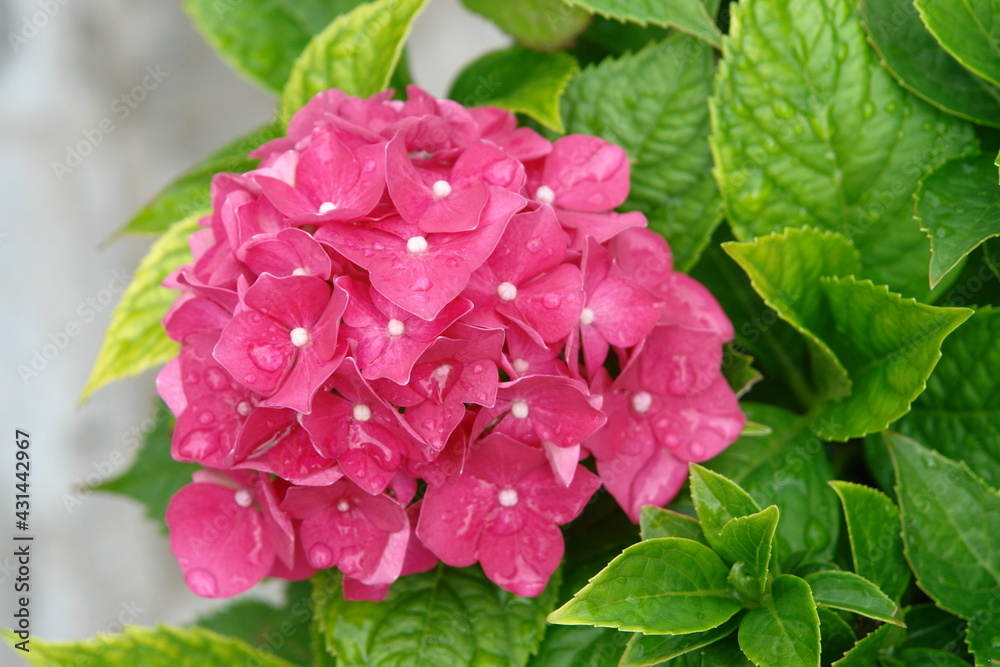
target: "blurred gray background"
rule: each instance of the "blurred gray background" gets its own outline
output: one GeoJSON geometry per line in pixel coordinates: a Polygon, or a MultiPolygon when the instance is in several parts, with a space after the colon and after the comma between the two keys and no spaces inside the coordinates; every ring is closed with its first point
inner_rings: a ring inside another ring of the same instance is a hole
{"type": "MultiPolygon", "coordinates": [[[[0,397],[0,628],[13,626],[15,564],[11,536],[14,531],[14,431],[19,428],[31,433],[31,636],[62,641],[117,629],[122,621],[141,625],[182,624],[223,603],[197,598],[185,586],[165,540],[138,505],[117,496],[79,493],[85,483],[120,474],[134,455],[133,434],[149,427],[155,371],[101,389],[83,406],[76,405],[122,287],[118,276],[130,276],[151,240],[131,238],[104,243],[125,221],[174,177],[229,140],[269,121],[276,100],[226,67],[195,32],[177,1],[137,2],[122,0],[5,0],[0,7],[0,269],[2,387],[0,397]],[[160,79],[124,118],[120,98],[142,83],[150,67],[160,79]],[[89,137],[95,148],[67,173],[52,164],[67,163],[67,150],[89,137]],[[110,119],[112,132],[101,132],[103,119],[110,119]]],[[[463,10],[457,0],[434,0],[418,20],[411,38],[411,65],[417,84],[440,96],[465,62],[508,41],[493,26],[463,10]]],[[[277,600],[280,589],[265,584],[248,595],[277,600]]],[[[6,647],[0,649],[0,664],[19,662],[6,647]]]]}

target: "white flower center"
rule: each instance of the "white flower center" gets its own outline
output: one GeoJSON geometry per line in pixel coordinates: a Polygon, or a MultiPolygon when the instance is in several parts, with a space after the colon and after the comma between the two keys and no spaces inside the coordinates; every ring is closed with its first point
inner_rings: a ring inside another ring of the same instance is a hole
{"type": "Polygon", "coordinates": [[[518,291],[516,286],[509,282],[501,282],[497,288],[497,294],[501,301],[506,302],[513,301],[517,296],[518,291]]]}
{"type": "Polygon", "coordinates": [[[236,406],[236,412],[241,416],[247,416],[252,410],[251,404],[247,401],[240,401],[236,406]]]}
{"type": "Polygon", "coordinates": [[[498,495],[498,500],[501,506],[507,508],[515,506],[519,500],[518,495],[516,490],[512,488],[503,488],[498,495]]]}
{"type": "Polygon", "coordinates": [[[522,399],[516,399],[511,404],[511,413],[515,418],[522,419],[526,418],[529,413],[528,403],[522,399]]]}
{"type": "Polygon", "coordinates": [[[237,505],[244,508],[250,507],[252,505],[253,501],[251,493],[246,489],[241,488],[235,492],[234,499],[237,505]]]}
{"type": "Polygon", "coordinates": [[[347,512],[350,508],[349,502],[346,499],[342,499],[338,502],[337,507],[338,511],[343,513],[347,512]]]}
{"type": "Polygon", "coordinates": [[[297,276],[310,275],[308,270],[304,267],[300,267],[293,270],[292,275],[297,276]]]}
{"type": "Polygon", "coordinates": [[[402,335],[405,330],[405,326],[403,322],[397,319],[391,319],[388,323],[387,328],[388,332],[391,337],[397,337],[402,335]]]}
{"type": "Polygon", "coordinates": [[[579,320],[580,324],[585,326],[592,324],[595,318],[595,314],[593,310],[589,307],[585,307],[582,311],[579,320]]]}
{"type": "Polygon", "coordinates": [[[650,393],[645,391],[641,391],[634,394],[631,400],[633,409],[639,413],[647,413],[652,404],[653,399],[650,393]]]}
{"type": "Polygon", "coordinates": [[[540,204],[553,204],[555,197],[555,193],[549,186],[543,185],[535,191],[535,200],[540,204]]]}
{"type": "Polygon", "coordinates": [[[512,363],[513,370],[519,375],[523,375],[529,370],[530,366],[530,362],[522,358],[516,358],[512,363]]]}
{"type": "Polygon", "coordinates": [[[452,192],[452,188],[449,182],[444,180],[435,181],[432,186],[433,195],[437,199],[447,198],[452,192]]]}
{"type": "Polygon", "coordinates": [[[291,330],[290,337],[292,344],[297,347],[302,347],[308,344],[311,341],[308,330],[302,327],[298,327],[291,330]]]}
{"type": "Polygon", "coordinates": [[[352,415],[354,420],[362,422],[366,422],[371,419],[372,414],[369,405],[362,403],[358,403],[353,405],[352,415]]]}
{"type": "Polygon", "coordinates": [[[337,209],[337,205],[332,202],[326,201],[328,202],[324,202],[320,205],[318,210],[320,214],[324,214],[337,209]]]}
{"type": "Polygon", "coordinates": [[[425,253],[428,248],[428,243],[425,237],[421,236],[416,236],[408,238],[406,245],[408,253],[415,255],[425,253]]]}

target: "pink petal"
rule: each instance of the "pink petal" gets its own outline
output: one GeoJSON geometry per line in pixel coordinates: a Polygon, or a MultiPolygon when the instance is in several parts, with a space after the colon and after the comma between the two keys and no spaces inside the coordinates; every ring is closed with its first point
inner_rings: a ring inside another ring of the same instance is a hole
{"type": "Polygon", "coordinates": [[[524,525],[520,531],[507,535],[483,534],[480,562],[487,577],[501,588],[525,597],[535,597],[543,592],[553,572],[558,568],[564,553],[564,544],[562,534],[556,526],[534,513],[526,512],[524,525]]]}

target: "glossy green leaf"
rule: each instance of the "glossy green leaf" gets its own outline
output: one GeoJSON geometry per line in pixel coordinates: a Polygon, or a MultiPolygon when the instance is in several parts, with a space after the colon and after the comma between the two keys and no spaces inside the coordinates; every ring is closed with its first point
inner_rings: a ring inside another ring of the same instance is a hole
{"type": "Polygon", "coordinates": [[[721,34],[704,3],[700,0],[673,0],[669,2],[661,2],[657,0],[566,0],[569,4],[581,7],[593,13],[608,17],[640,24],[652,24],[664,27],[672,27],[697,37],[716,47],[721,47],[721,34]]]}
{"type": "Polygon", "coordinates": [[[732,519],[723,526],[718,544],[717,551],[726,561],[733,564],[728,579],[730,583],[741,595],[750,600],[759,601],[764,595],[766,589],[775,531],[779,521],[779,512],[777,507],[773,505],[756,514],[732,519]]]}
{"type": "Polygon", "coordinates": [[[556,132],[564,131],[560,111],[560,97],[579,68],[574,58],[563,52],[539,52],[516,46],[507,49],[491,52],[475,60],[462,71],[452,86],[448,96],[466,106],[496,106],[527,115],[556,132]]]}
{"type": "Polygon", "coordinates": [[[754,664],[747,659],[740,646],[736,634],[732,635],[703,648],[696,653],[691,653],[681,656],[680,660],[689,659],[683,663],[684,667],[754,667],[754,664]]]}
{"type": "Polygon", "coordinates": [[[750,495],[733,481],[718,473],[693,463],[690,467],[690,483],[692,499],[705,537],[710,545],[718,551],[721,546],[721,538],[723,527],[734,518],[752,515],[760,512],[760,508],[750,495]]]}
{"type": "Polygon", "coordinates": [[[993,158],[981,155],[953,159],[940,166],[922,182],[916,194],[916,213],[922,228],[930,239],[931,250],[930,269],[930,281],[933,286],[957,266],[961,260],[985,240],[1000,234],[1000,187],[993,158]]]}
{"type": "Polygon", "coordinates": [[[778,562],[788,566],[807,558],[828,559],[832,557],[837,540],[840,519],[836,496],[826,484],[834,476],[826,456],[822,440],[810,433],[808,420],[777,407],[753,403],[743,403],[742,408],[750,420],[769,425],[773,430],[771,435],[759,437],[741,437],[707,465],[736,482],[749,493],[759,506],[777,505],[782,515],[776,531],[776,550],[778,562]],[[808,506],[809,512],[801,511],[808,506]]]}
{"type": "Polygon", "coordinates": [[[439,665],[496,664],[524,665],[540,643],[545,629],[545,616],[555,605],[559,581],[556,575],[542,594],[535,598],[520,597],[499,589],[476,567],[459,569],[440,566],[426,573],[401,577],[393,585],[385,602],[348,602],[340,595],[340,576],[327,575],[316,584],[320,589],[314,592],[315,614],[328,648],[335,652],[342,667],[359,666],[371,667],[402,664],[439,665]]]}
{"type": "Polygon", "coordinates": [[[544,639],[536,655],[528,663],[529,667],[564,667],[568,665],[583,667],[611,667],[617,665],[632,634],[614,629],[583,626],[550,626],[546,631],[544,639]]]}
{"type": "MultiPolygon", "coordinates": [[[[168,502],[178,490],[192,481],[192,475],[201,466],[175,461],[171,455],[171,440],[175,422],[168,409],[162,402],[158,402],[158,407],[151,419],[151,426],[146,432],[135,458],[127,470],[118,476],[99,485],[94,490],[120,494],[131,498],[142,504],[147,517],[157,522],[161,531],[166,532],[167,528],[164,518],[168,502]]],[[[133,432],[123,442],[134,447],[138,443],[137,434],[133,432]]]]}
{"type": "MultiPolygon", "coordinates": [[[[126,626],[121,634],[101,634],[92,639],[73,642],[51,642],[32,637],[28,646],[30,651],[22,655],[35,667],[61,667],[67,665],[99,665],[106,667],[228,667],[238,664],[252,664],[261,667],[291,667],[291,663],[262,651],[258,651],[241,641],[199,628],[184,629],[165,626],[154,628],[126,626]]],[[[4,639],[12,645],[18,640],[7,630],[3,630],[4,639]]]]}
{"type": "Polygon", "coordinates": [[[267,651],[294,664],[310,664],[312,660],[310,629],[312,613],[311,594],[312,586],[309,580],[289,583],[286,589],[286,602],[280,606],[254,599],[241,599],[198,619],[195,625],[225,636],[233,637],[263,651],[267,651]]]}
{"type": "Polygon", "coordinates": [[[904,623],[897,618],[898,607],[877,585],[855,573],[839,571],[825,571],[812,574],[804,578],[811,587],[813,597],[817,604],[858,614],[903,627],[904,623]]]}
{"type": "Polygon", "coordinates": [[[722,624],[741,609],[726,582],[728,568],[711,549],[698,542],[681,538],[659,538],[644,541],[629,547],[617,557],[570,601],[549,615],[548,622],[564,625],[593,625],[654,634],[684,634],[704,631],[722,624]]]}
{"type": "Polygon", "coordinates": [[[781,233],[758,238],[751,243],[727,243],[722,247],[747,273],[754,288],[768,305],[805,337],[812,362],[814,383],[824,398],[840,398],[850,394],[851,383],[846,370],[821,337],[820,333],[833,327],[822,291],[815,288],[821,277],[857,275],[861,270],[860,256],[848,240],[840,234],[805,227],[801,229],[788,228],[781,233]]]}
{"type": "Polygon", "coordinates": [[[313,36],[339,15],[350,11],[365,0],[297,0],[293,3],[282,0],[184,0],[185,8],[197,28],[223,59],[236,69],[258,83],[276,92],[280,92],[288,77],[294,62],[313,36]]]}
{"type": "Polygon", "coordinates": [[[383,90],[387,87],[401,55],[414,18],[421,10],[428,0],[378,0],[362,4],[349,13],[338,17],[310,41],[296,61],[282,91],[281,116],[286,122],[300,108],[319,92],[331,88],[337,88],[351,95],[367,97],[383,90]]]}
{"type": "Polygon", "coordinates": [[[845,654],[843,658],[834,663],[834,667],[871,667],[878,664],[879,659],[883,653],[890,650],[901,643],[906,631],[896,625],[884,624],[857,641],[852,649],[845,654]]]}
{"type": "Polygon", "coordinates": [[[854,384],[851,397],[829,405],[815,431],[828,439],[839,441],[880,430],[909,411],[911,402],[924,390],[926,381],[941,355],[940,348],[943,340],[973,313],[969,309],[928,306],[889,292],[887,288],[851,278],[825,278],[821,284],[837,326],[837,337],[830,338],[829,342],[834,352],[848,370],[854,384]]]}
{"type": "Polygon", "coordinates": [[[1000,551],[996,547],[996,537],[1000,532],[1000,494],[972,472],[965,464],[955,462],[932,450],[927,449],[905,436],[889,433],[887,439],[895,467],[906,555],[921,588],[941,607],[971,621],[968,635],[976,637],[977,660],[1000,659],[1000,644],[993,639],[1000,634],[1000,621],[994,613],[986,618],[979,616],[981,610],[995,608],[1000,597],[1000,551]]]}
{"type": "Polygon", "coordinates": [[[859,10],[870,41],[882,59],[882,63],[899,81],[903,86],[942,110],[982,124],[1000,125],[1000,89],[970,72],[943,49],[921,20],[912,0],[859,0],[859,10]]]}
{"type": "Polygon", "coordinates": [[[119,234],[161,234],[167,231],[173,224],[197,211],[211,208],[210,186],[212,178],[218,173],[229,172],[241,173],[255,168],[259,160],[249,158],[248,153],[281,134],[280,127],[272,124],[260,128],[231,142],[217,151],[197,166],[187,171],[171,183],[162,191],[121,229],[119,234]]]}
{"type": "Polygon", "coordinates": [[[998,605],[995,596],[992,612],[987,611],[970,619],[967,628],[966,643],[975,660],[977,665],[995,665],[1000,663],[1000,618],[996,612],[998,605]]]}
{"type": "Polygon", "coordinates": [[[738,635],[740,645],[747,657],[761,667],[819,667],[820,653],[820,631],[819,620],[809,586],[803,579],[790,575],[780,575],[772,581],[771,596],[764,605],[750,611],[740,624],[738,635]]]}
{"type": "Polygon", "coordinates": [[[188,242],[191,233],[198,228],[198,220],[208,212],[199,211],[173,225],[164,235],[154,242],[146,256],[140,263],[114,311],[101,348],[80,400],[85,401],[94,391],[115,380],[134,375],[173,358],[178,353],[178,345],[167,336],[160,322],[179,293],[160,285],[167,275],[183,264],[191,261],[192,257],[188,242]]]}
{"type": "Polygon", "coordinates": [[[820,621],[821,647],[821,664],[828,665],[839,659],[855,645],[856,637],[850,625],[835,612],[825,607],[817,607],[817,613],[820,621]]]}
{"type": "Polygon", "coordinates": [[[642,508],[640,518],[640,535],[643,540],[667,537],[678,537],[698,541],[707,545],[705,538],[698,520],[683,514],[668,509],[647,505],[642,508]]]}
{"type": "Polygon", "coordinates": [[[489,19],[505,32],[515,38],[517,43],[528,48],[546,51],[562,48],[571,43],[590,23],[591,17],[587,11],[570,5],[560,0],[508,0],[500,4],[494,0],[462,0],[462,4],[468,9],[489,19]]]}
{"type": "Polygon", "coordinates": [[[973,72],[1000,86],[1000,3],[995,0],[915,0],[915,5],[924,23],[939,41],[956,59],[973,72]]]}
{"type": "Polygon", "coordinates": [[[721,205],[717,187],[711,175],[712,158],[707,139],[709,124],[707,101],[714,69],[712,50],[703,43],[682,34],[675,34],[634,54],[628,54],[585,69],[571,82],[563,98],[562,112],[567,132],[597,135],[622,146],[628,153],[631,165],[631,191],[622,210],[639,210],[647,216],[651,228],[665,236],[673,251],[676,268],[683,271],[694,264],[721,219],[721,205]]]}
{"type": "Polygon", "coordinates": [[[903,89],[880,65],[866,41],[856,9],[850,0],[817,0],[808,4],[771,0],[749,0],[733,5],[730,29],[712,103],[712,145],[727,216],[738,239],[745,240],[789,227],[813,226],[842,233],[860,250],[865,276],[910,296],[927,296],[925,242],[912,218],[912,195],[921,176],[946,158],[973,150],[976,144],[969,124],[937,110],[903,89]]]}
{"type": "Polygon", "coordinates": [[[854,569],[858,574],[872,582],[893,599],[898,600],[905,591],[910,579],[910,569],[904,557],[898,509],[889,497],[874,488],[843,481],[835,481],[829,483],[839,497],[843,506],[849,536],[854,569]]]}
{"type": "Polygon", "coordinates": [[[721,640],[735,632],[739,624],[739,618],[732,618],[724,624],[704,632],[681,635],[644,635],[638,632],[632,636],[618,666],[623,667],[650,667],[692,652],[721,640]]]}

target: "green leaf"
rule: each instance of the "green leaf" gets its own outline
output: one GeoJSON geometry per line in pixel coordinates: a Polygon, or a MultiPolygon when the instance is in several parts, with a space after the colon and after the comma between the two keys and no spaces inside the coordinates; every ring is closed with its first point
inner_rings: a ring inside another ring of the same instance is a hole
{"type": "Polygon", "coordinates": [[[963,647],[963,638],[965,634],[966,624],[963,620],[941,609],[932,603],[925,603],[906,608],[904,619],[907,626],[906,639],[901,643],[902,648],[922,648],[941,649],[950,652],[962,651],[963,647]]]}
{"type": "Polygon", "coordinates": [[[821,664],[828,665],[840,658],[855,645],[856,637],[851,627],[835,612],[825,607],[818,607],[817,611],[820,622],[820,630],[822,643],[821,658],[821,664]]]}
{"type": "Polygon", "coordinates": [[[904,623],[897,618],[898,607],[878,586],[861,576],[850,572],[834,571],[816,572],[804,578],[810,586],[815,603],[846,611],[905,627],[904,623]]]}
{"type": "Polygon", "coordinates": [[[814,382],[823,398],[840,398],[849,394],[851,385],[847,372],[831,350],[815,332],[830,330],[831,324],[822,291],[815,288],[821,277],[854,275],[860,271],[861,265],[858,253],[846,238],[839,234],[805,227],[801,229],[787,228],[781,233],[758,238],[751,243],[727,243],[722,247],[747,273],[754,288],[768,305],[805,337],[812,361],[814,382]]]}
{"type": "Polygon", "coordinates": [[[1000,663],[1000,619],[998,619],[996,611],[998,605],[994,604],[990,611],[986,611],[969,620],[967,628],[966,643],[975,660],[977,665],[994,665],[1000,663]]]}
{"type": "Polygon", "coordinates": [[[743,353],[733,347],[732,343],[726,343],[723,347],[722,371],[734,393],[739,397],[743,396],[757,383],[763,379],[763,375],[753,365],[753,357],[743,353]]]}
{"type": "Polygon", "coordinates": [[[192,474],[201,468],[195,464],[176,462],[171,455],[171,440],[175,421],[165,405],[160,401],[153,418],[153,425],[146,435],[134,461],[124,473],[97,486],[93,490],[120,494],[132,498],[143,505],[147,517],[157,522],[162,532],[168,531],[164,519],[168,502],[178,490],[192,481],[192,474]]]}
{"type": "Polygon", "coordinates": [[[683,514],[668,509],[647,505],[642,508],[640,518],[640,532],[642,540],[667,537],[675,537],[688,539],[700,542],[708,546],[698,520],[683,514]]]}
{"type": "Polygon", "coordinates": [[[912,218],[912,197],[921,175],[948,157],[968,152],[976,146],[971,126],[930,106],[901,88],[881,66],[867,43],[855,8],[850,0],[817,0],[806,5],[778,0],[750,0],[733,5],[730,29],[712,102],[712,145],[727,216],[738,239],[745,240],[789,227],[809,225],[839,232],[854,242],[861,255],[865,275],[909,296],[927,296],[925,242],[912,218]]]}
{"type": "Polygon", "coordinates": [[[556,575],[542,594],[535,598],[520,597],[498,588],[476,567],[459,569],[440,566],[430,572],[402,577],[394,583],[387,599],[382,603],[345,601],[340,593],[340,577],[329,573],[317,581],[316,616],[328,648],[334,650],[342,667],[410,664],[435,665],[501,664],[524,665],[540,643],[545,629],[545,617],[555,604],[559,581],[556,575]]]}
{"type": "MultiPolygon", "coordinates": [[[[700,652],[700,659],[686,662],[684,667],[755,667],[744,654],[735,635],[730,636],[703,648],[700,652]]],[[[682,658],[691,658],[695,654],[685,654],[682,658]]]]}
{"type": "Polygon", "coordinates": [[[819,667],[820,651],[820,633],[819,620],[809,586],[803,579],[789,575],[779,575],[772,582],[770,599],[762,606],[750,611],[740,625],[738,636],[740,645],[747,657],[760,667],[819,667]]]}
{"type": "Polygon", "coordinates": [[[551,626],[547,630],[537,655],[528,662],[529,667],[563,667],[570,665],[582,667],[612,667],[618,664],[631,633],[621,632],[612,628],[602,628],[583,626],[551,626]]]}
{"type": "MultiPolygon", "coordinates": [[[[32,637],[29,645],[30,651],[23,656],[37,667],[57,667],[65,665],[98,664],[104,667],[132,667],[138,665],[145,667],[228,667],[238,664],[253,664],[262,667],[291,667],[291,663],[253,648],[241,641],[198,628],[183,629],[166,626],[152,628],[126,626],[121,634],[99,634],[94,639],[72,642],[50,642],[32,637]]],[[[3,630],[4,638],[11,646],[17,641],[9,630],[3,630]]]]}
{"type": "Polygon", "coordinates": [[[739,618],[732,618],[724,624],[704,632],[681,635],[644,635],[640,633],[633,634],[618,665],[622,667],[648,667],[660,664],[714,643],[732,634],[739,625],[739,618]]]}
{"type": "Polygon", "coordinates": [[[690,467],[690,484],[693,503],[701,524],[702,530],[710,546],[722,553],[722,529],[732,519],[759,513],[760,508],[750,495],[733,481],[718,473],[693,463],[690,467]]]}
{"type": "Polygon", "coordinates": [[[750,275],[753,286],[777,313],[806,336],[815,367],[814,376],[823,396],[835,398],[845,389],[844,370],[850,380],[851,396],[826,405],[813,428],[820,436],[835,440],[844,440],[881,429],[907,412],[913,399],[920,393],[939,356],[942,339],[970,315],[970,310],[932,307],[890,293],[886,287],[849,277],[854,259],[843,237],[810,229],[788,229],[782,234],[759,238],[751,243],[727,243],[724,248],[750,275]]]}
{"type": "Polygon", "coordinates": [[[759,601],[764,595],[766,588],[775,530],[779,520],[779,512],[777,507],[773,505],[756,514],[732,519],[723,526],[717,551],[724,559],[733,564],[728,580],[741,595],[752,601],[759,601]]]}
{"type": "Polygon", "coordinates": [[[823,442],[809,431],[809,420],[777,407],[747,402],[742,407],[748,419],[770,425],[773,430],[771,435],[760,437],[742,437],[708,463],[713,469],[733,480],[746,490],[760,506],[777,505],[782,515],[776,531],[776,549],[778,561],[785,571],[793,564],[808,558],[824,560],[833,557],[839,530],[840,514],[836,496],[827,485],[833,474],[824,450],[823,442]]]}
{"type": "Polygon", "coordinates": [[[191,261],[192,257],[188,242],[191,233],[198,228],[198,220],[208,212],[200,211],[176,223],[152,245],[149,252],[141,262],[114,311],[100,351],[80,400],[84,401],[95,391],[104,385],[127,376],[132,376],[175,357],[178,350],[177,344],[168,338],[161,324],[161,320],[177,296],[177,292],[161,286],[168,274],[181,265],[191,261]]]}
{"type": "Polygon", "coordinates": [[[914,649],[907,649],[900,652],[900,658],[903,664],[908,665],[932,665],[935,667],[968,667],[969,663],[958,657],[945,651],[923,648],[916,648],[914,649]]]}
{"type": "Polygon", "coordinates": [[[717,48],[721,47],[721,34],[716,26],[712,17],[701,0],[673,0],[669,3],[656,0],[566,0],[569,4],[584,8],[588,11],[607,17],[642,24],[652,24],[664,27],[672,27],[699,38],[717,48]]]}
{"type": "Polygon", "coordinates": [[[631,162],[631,191],[623,209],[642,211],[647,217],[651,228],[666,237],[673,251],[676,268],[683,271],[693,265],[721,220],[721,205],[717,187],[711,175],[712,157],[706,137],[709,127],[707,99],[710,94],[714,68],[712,50],[697,40],[681,34],[675,34],[640,51],[586,68],[572,80],[563,97],[562,111],[567,132],[596,135],[625,148],[631,162]]]}
{"type": "Polygon", "coordinates": [[[831,481],[830,485],[838,495],[843,506],[849,536],[854,569],[858,574],[872,582],[894,600],[899,600],[906,589],[910,579],[910,569],[904,557],[898,509],[889,497],[874,488],[843,481],[831,481]]]}
{"type": "Polygon", "coordinates": [[[968,0],[915,0],[915,5],[924,23],[945,49],[967,68],[996,85],[1000,86],[1000,4],[995,0],[972,2],[968,0]]]}
{"type": "Polygon", "coordinates": [[[977,155],[953,159],[940,166],[922,182],[915,196],[917,217],[930,240],[931,249],[930,268],[930,283],[935,285],[986,239],[1000,235],[1000,187],[992,157],[977,155]]]}
{"type": "Polygon", "coordinates": [[[970,624],[969,635],[987,634],[987,640],[972,648],[981,650],[976,659],[1000,658],[1000,646],[992,641],[1000,632],[995,612],[985,620],[978,614],[982,610],[995,608],[1000,595],[1000,551],[996,547],[996,537],[1000,532],[1000,494],[972,472],[965,464],[955,462],[901,435],[888,433],[887,442],[895,464],[906,555],[921,588],[941,607],[975,623],[970,624]]]}
{"type": "Polygon", "coordinates": [[[258,83],[275,92],[280,92],[288,77],[294,62],[313,36],[340,14],[350,11],[365,0],[297,0],[291,3],[284,0],[184,0],[184,5],[194,24],[213,48],[233,67],[258,83]]]}
{"type": "Polygon", "coordinates": [[[854,384],[851,397],[829,405],[815,432],[832,440],[842,441],[882,429],[908,411],[912,402],[924,389],[926,381],[941,355],[940,348],[944,339],[973,313],[970,309],[933,307],[890,293],[888,288],[852,278],[825,278],[821,284],[837,325],[838,336],[829,340],[831,347],[847,369],[854,384]]]}
{"type": "Polygon", "coordinates": [[[560,97],[579,68],[575,59],[563,52],[539,52],[516,46],[503,50],[490,52],[474,61],[461,72],[452,86],[448,96],[466,106],[492,105],[525,114],[554,131],[562,133],[564,129],[560,114],[560,97]]]}
{"type": "Polygon", "coordinates": [[[157,235],[166,232],[173,224],[197,211],[211,208],[210,185],[212,179],[217,173],[230,172],[242,173],[255,168],[259,160],[249,158],[248,153],[264,143],[280,135],[282,130],[276,125],[267,125],[233,141],[214,153],[197,166],[187,171],[171,183],[162,191],[120,230],[117,234],[146,234],[157,235]]]}
{"type": "Polygon", "coordinates": [[[570,44],[587,27],[591,20],[590,15],[582,9],[573,7],[560,0],[508,0],[502,4],[492,0],[462,0],[462,4],[468,9],[481,15],[495,23],[501,30],[515,38],[518,43],[528,48],[545,51],[549,51],[562,48],[570,44]]]}
{"type": "Polygon", "coordinates": [[[629,547],[617,557],[570,601],[549,615],[548,622],[563,625],[593,625],[654,634],[684,634],[704,631],[722,624],[741,609],[726,582],[728,569],[713,551],[701,543],[681,538],[659,538],[644,541],[629,547]]]}
{"type": "Polygon", "coordinates": [[[295,62],[282,93],[281,106],[282,118],[286,121],[316,94],[330,88],[337,88],[350,95],[368,97],[386,88],[399,61],[413,21],[428,0],[377,0],[359,6],[348,14],[340,16],[312,39],[295,62]]]}
{"type": "Polygon", "coordinates": [[[972,74],[941,47],[935,38],[928,32],[911,0],[859,0],[859,10],[870,41],[882,59],[882,63],[899,81],[904,87],[940,109],[978,123],[990,125],[1000,125],[1000,90],[986,81],[972,74]]]}
{"type": "Polygon", "coordinates": [[[853,648],[845,654],[843,658],[834,663],[834,667],[871,667],[876,664],[882,653],[890,650],[901,643],[906,631],[896,625],[884,624],[856,642],[853,648]]]}
{"type": "Polygon", "coordinates": [[[296,664],[310,664],[312,656],[310,630],[310,623],[312,615],[311,592],[311,582],[306,581],[290,582],[286,589],[287,602],[279,607],[259,600],[241,599],[198,619],[195,625],[225,636],[237,638],[259,649],[272,652],[277,656],[296,664]]]}

